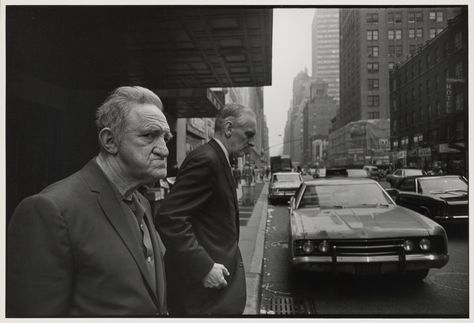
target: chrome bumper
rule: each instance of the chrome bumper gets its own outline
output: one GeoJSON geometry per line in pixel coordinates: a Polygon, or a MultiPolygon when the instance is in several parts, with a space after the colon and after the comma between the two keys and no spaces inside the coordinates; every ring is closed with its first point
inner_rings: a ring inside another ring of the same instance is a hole
{"type": "Polygon", "coordinates": [[[449,261],[449,256],[442,254],[414,254],[410,255],[357,256],[300,256],[292,258],[292,264],[306,270],[324,272],[346,272],[356,274],[378,274],[409,271],[443,267],[449,261]]]}
{"type": "Polygon", "coordinates": [[[432,218],[436,221],[443,222],[461,222],[468,221],[469,217],[468,215],[459,215],[455,216],[436,216],[432,218]]]}

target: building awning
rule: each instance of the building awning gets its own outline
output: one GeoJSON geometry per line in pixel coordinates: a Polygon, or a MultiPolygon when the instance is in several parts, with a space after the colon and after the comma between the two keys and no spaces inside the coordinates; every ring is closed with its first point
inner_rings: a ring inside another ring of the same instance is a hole
{"type": "Polygon", "coordinates": [[[272,34],[272,9],[252,7],[176,6],[6,6],[7,73],[20,72],[70,89],[100,89],[109,91],[118,86],[137,84],[153,89],[204,88],[219,87],[263,86],[271,84],[272,34]]]}
{"type": "Polygon", "coordinates": [[[179,118],[210,117],[215,117],[217,112],[224,106],[224,93],[221,91],[217,91],[205,88],[192,88],[190,89],[164,89],[154,90],[162,100],[164,105],[165,111],[170,113],[179,118]]]}

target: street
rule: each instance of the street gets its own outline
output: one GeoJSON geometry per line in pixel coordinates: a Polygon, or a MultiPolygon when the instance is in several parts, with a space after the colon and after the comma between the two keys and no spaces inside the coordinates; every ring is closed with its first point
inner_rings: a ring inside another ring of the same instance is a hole
{"type": "Polygon", "coordinates": [[[287,205],[282,203],[278,205],[268,205],[268,213],[266,226],[261,291],[260,314],[282,314],[302,316],[341,317],[469,317],[468,227],[447,227],[450,260],[444,268],[431,270],[428,277],[420,283],[409,282],[400,277],[392,276],[381,277],[373,276],[363,277],[313,273],[314,272],[297,272],[289,265],[288,246],[289,218],[287,205]]]}

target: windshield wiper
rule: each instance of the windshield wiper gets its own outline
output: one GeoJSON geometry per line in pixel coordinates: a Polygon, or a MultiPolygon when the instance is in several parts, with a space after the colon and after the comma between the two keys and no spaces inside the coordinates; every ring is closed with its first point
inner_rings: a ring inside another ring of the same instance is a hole
{"type": "Polygon", "coordinates": [[[444,193],[457,192],[466,192],[467,194],[467,190],[461,189],[452,189],[448,190],[445,190],[444,193]]]}

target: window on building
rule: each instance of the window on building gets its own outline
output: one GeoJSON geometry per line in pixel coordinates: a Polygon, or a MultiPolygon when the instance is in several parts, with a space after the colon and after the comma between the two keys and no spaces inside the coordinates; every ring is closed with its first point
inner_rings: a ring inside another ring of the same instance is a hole
{"type": "Polygon", "coordinates": [[[393,12],[389,12],[387,15],[387,23],[392,24],[394,23],[395,19],[394,14],[393,12]]]}
{"type": "Polygon", "coordinates": [[[396,90],[397,88],[397,79],[395,78],[393,78],[392,85],[393,90],[396,90]]]}
{"type": "Polygon", "coordinates": [[[426,80],[426,92],[429,93],[430,91],[430,80],[426,80]]]}
{"type": "Polygon", "coordinates": [[[417,28],[416,31],[416,38],[423,38],[423,29],[421,28],[417,28]]]}
{"type": "Polygon", "coordinates": [[[421,100],[422,92],[422,83],[420,83],[418,87],[419,100],[420,98],[421,100]]]}
{"type": "MultiPolygon", "coordinates": [[[[397,120],[393,120],[392,125],[392,130],[393,132],[397,132],[397,127],[398,129],[397,124],[397,120]]],[[[394,143],[395,145],[395,142],[394,143]]],[[[398,145],[398,142],[397,143],[398,145]]]]}
{"type": "Polygon", "coordinates": [[[388,38],[389,40],[393,40],[395,37],[395,30],[388,30],[388,38]]]}
{"type": "Polygon", "coordinates": [[[379,69],[379,64],[375,62],[373,63],[367,63],[368,72],[371,73],[378,73],[379,69]]]}
{"type": "Polygon", "coordinates": [[[415,89],[413,88],[411,88],[411,97],[412,103],[415,99],[415,89]]]}
{"type": "Polygon", "coordinates": [[[432,20],[436,20],[436,12],[432,11],[430,12],[429,13],[429,19],[432,20]]]}
{"type": "Polygon", "coordinates": [[[463,77],[463,69],[462,62],[460,62],[455,65],[455,78],[462,79],[463,77]]]}
{"type": "Polygon", "coordinates": [[[379,95],[369,95],[367,99],[369,108],[370,107],[378,107],[379,105],[379,95]]]}
{"type": "Polygon", "coordinates": [[[428,104],[427,107],[427,115],[429,120],[430,120],[432,116],[431,105],[428,104]]]}
{"type": "Polygon", "coordinates": [[[437,62],[440,60],[439,48],[437,46],[434,51],[434,61],[437,62]]]}
{"type": "Polygon", "coordinates": [[[463,47],[462,38],[462,32],[458,32],[455,34],[454,41],[454,47],[457,49],[461,49],[463,47]]]}
{"type": "Polygon", "coordinates": [[[430,28],[429,31],[429,35],[430,39],[435,37],[436,35],[436,29],[434,28],[430,28]]]}
{"type": "Polygon", "coordinates": [[[415,23],[415,12],[408,12],[408,23],[415,23]]]}
{"type": "Polygon", "coordinates": [[[397,100],[395,99],[393,100],[392,101],[392,109],[393,111],[397,111],[397,100]]]}
{"type": "Polygon", "coordinates": [[[377,111],[371,111],[373,112],[368,112],[368,119],[379,119],[380,117],[380,113],[377,111]]]}
{"type": "Polygon", "coordinates": [[[456,100],[455,107],[457,111],[462,111],[463,109],[464,101],[463,97],[463,93],[461,91],[460,93],[456,93],[456,100]]]}
{"type": "Polygon", "coordinates": [[[396,29],[395,32],[395,39],[402,39],[402,30],[400,29],[396,29]]]}
{"type": "Polygon", "coordinates": [[[389,62],[388,64],[388,68],[390,71],[394,69],[395,63],[393,62],[389,62]]]}
{"type": "Polygon", "coordinates": [[[409,52],[412,56],[413,55],[416,53],[416,46],[415,44],[411,44],[410,46],[409,44],[409,52]]]}
{"type": "Polygon", "coordinates": [[[395,54],[395,45],[389,45],[388,48],[388,56],[394,56],[395,54]]]}
{"type": "Polygon", "coordinates": [[[416,12],[415,13],[415,18],[416,22],[423,22],[423,13],[422,11],[418,11],[416,12]]]}
{"type": "Polygon", "coordinates": [[[426,58],[426,66],[429,68],[431,64],[431,57],[429,53],[427,53],[426,58]]]}
{"type": "Polygon", "coordinates": [[[379,79],[368,79],[368,89],[370,90],[374,90],[379,89],[379,79]]]}
{"type": "Polygon", "coordinates": [[[378,40],[378,30],[368,30],[367,33],[367,40],[378,40]]]}
{"type": "Polygon", "coordinates": [[[395,45],[395,54],[398,58],[399,57],[403,55],[403,49],[402,45],[395,45]]]}
{"type": "Polygon", "coordinates": [[[409,29],[409,38],[413,38],[411,39],[415,38],[415,29],[409,29]]]}
{"type": "Polygon", "coordinates": [[[378,22],[378,13],[368,13],[367,16],[367,23],[372,24],[377,24],[378,22]]]}
{"type": "Polygon", "coordinates": [[[402,23],[402,16],[401,12],[396,12],[394,15],[395,23],[402,23]]]}
{"type": "Polygon", "coordinates": [[[379,55],[379,47],[377,46],[368,46],[368,53],[368,57],[378,57],[379,55]]]}
{"type": "Polygon", "coordinates": [[[439,101],[436,101],[436,115],[438,118],[441,114],[441,106],[439,101]]]}
{"type": "Polygon", "coordinates": [[[439,142],[439,133],[437,129],[433,130],[432,129],[431,136],[431,141],[434,142],[439,142]]]}
{"type": "Polygon", "coordinates": [[[439,22],[443,22],[444,17],[443,16],[443,12],[436,12],[436,21],[439,22]]]}
{"type": "Polygon", "coordinates": [[[438,28],[437,31],[437,35],[441,33],[444,29],[445,28],[438,28]]]}

